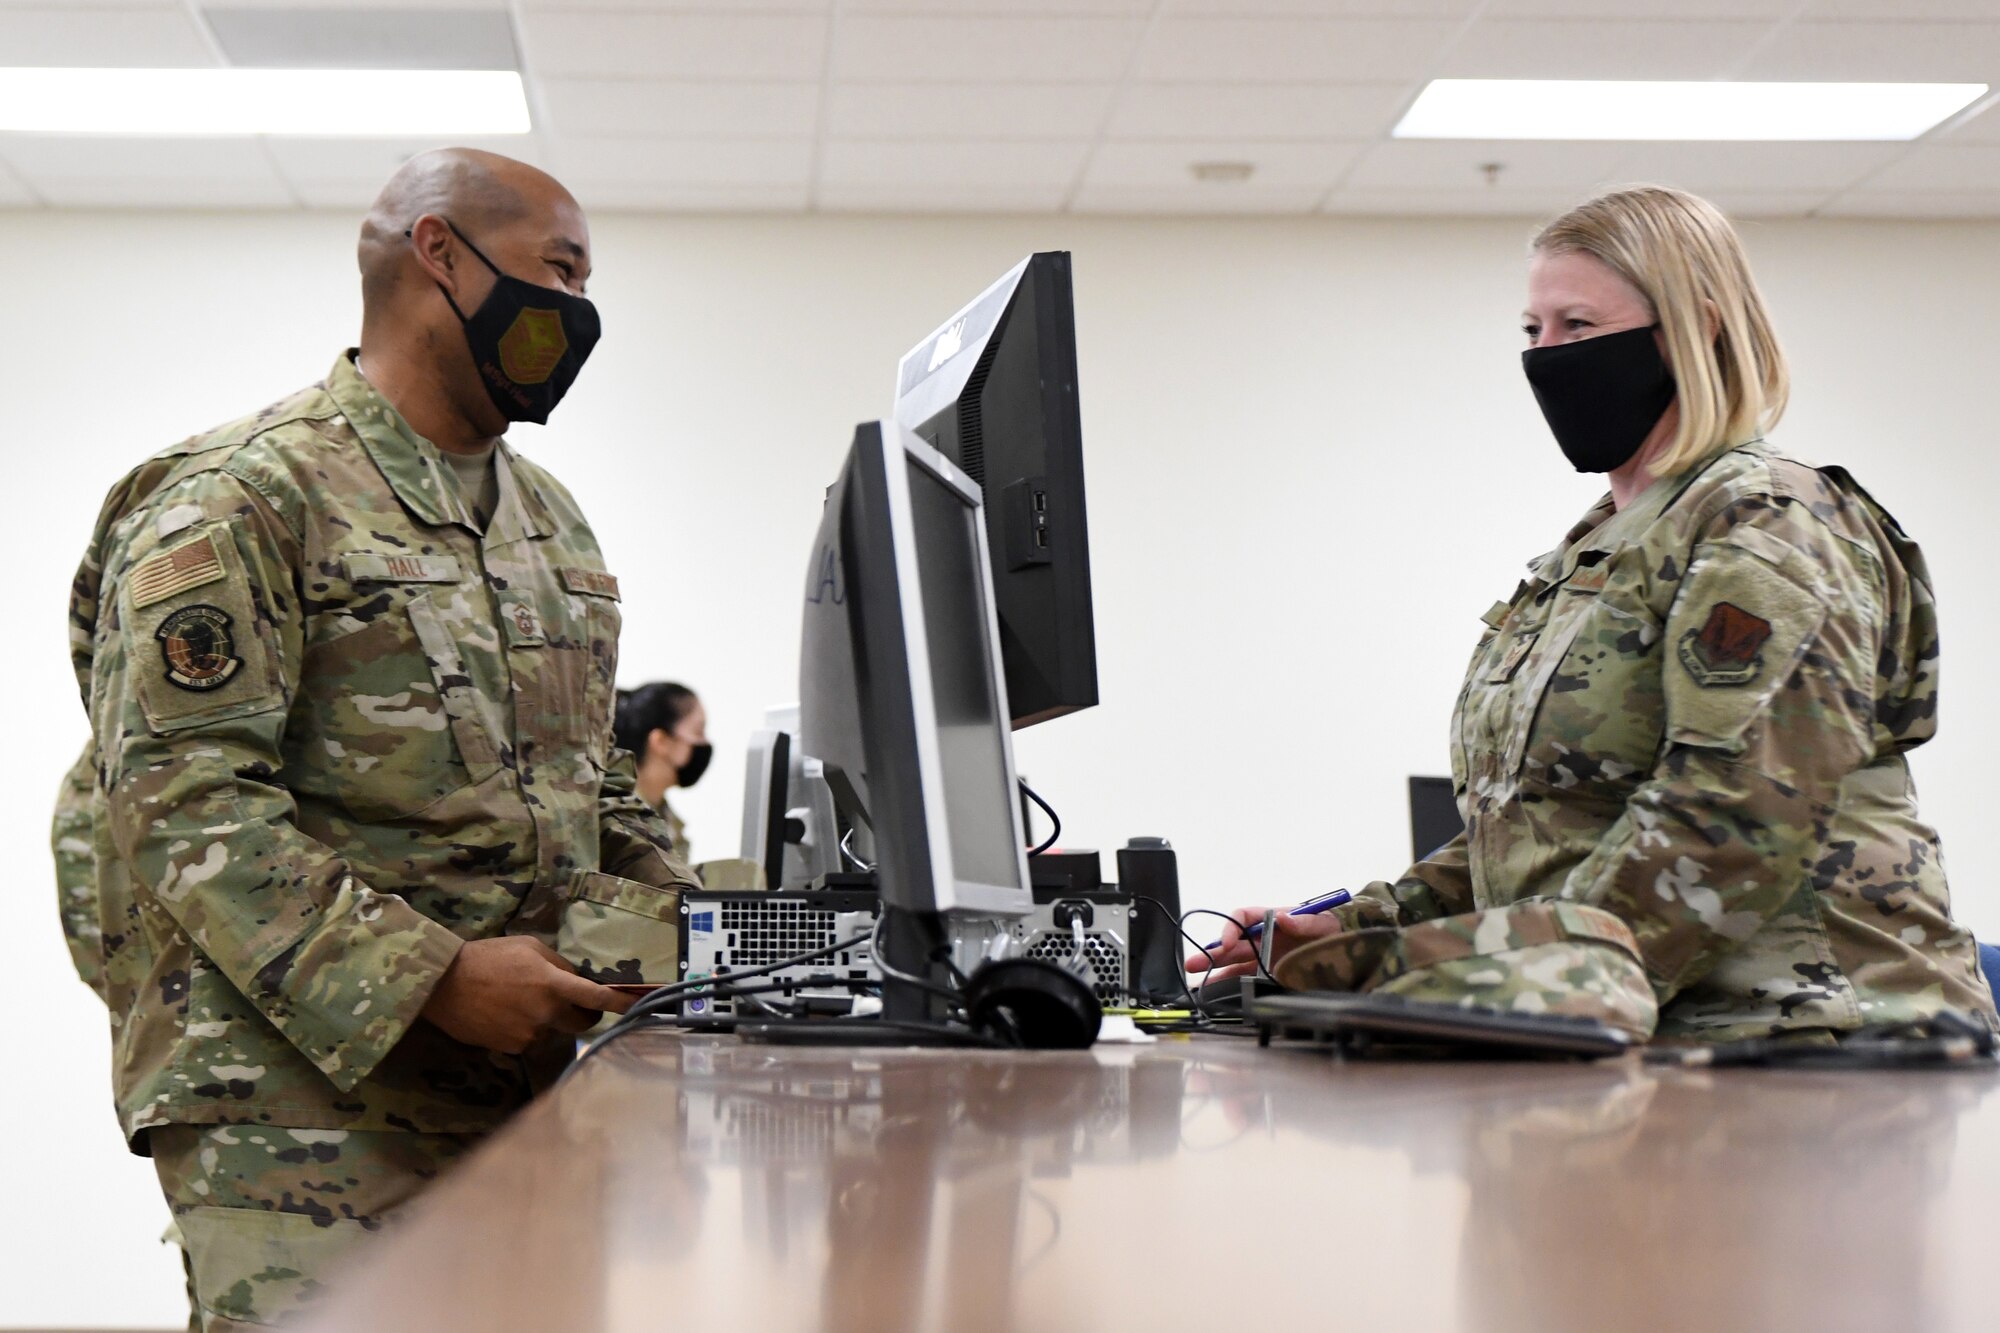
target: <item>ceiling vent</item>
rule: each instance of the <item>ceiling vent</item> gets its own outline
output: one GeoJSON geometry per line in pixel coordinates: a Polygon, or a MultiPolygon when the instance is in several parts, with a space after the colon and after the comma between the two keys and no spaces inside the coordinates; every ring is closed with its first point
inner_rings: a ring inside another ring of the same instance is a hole
{"type": "Polygon", "coordinates": [[[203,13],[231,65],[250,68],[409,69],[432,70],[518,70],[519,64],[511,22],[506,10],[291,9],[203,6],[203,13]]]}

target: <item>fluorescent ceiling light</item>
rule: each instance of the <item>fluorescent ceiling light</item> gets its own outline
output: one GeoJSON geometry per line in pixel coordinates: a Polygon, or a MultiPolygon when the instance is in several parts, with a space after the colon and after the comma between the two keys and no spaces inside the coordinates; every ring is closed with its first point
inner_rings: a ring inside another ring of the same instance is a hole
{"type": "Polygon", "coordinates": [[[532,129],[520,76],[516,71],[417,70],[0,68],[0,132],[25,132],[195,136],[287,135],[336,137],[521,134],[532,129]]]}
{"type": "Polygon", "coordinates": [[[1825,83],[1500,80],[1442,79],[1431,82],[1395,129],[1394,137],[1523,140],[1911,140],[1986,94],[1989,85],[1973,83],[1825,83]]]}

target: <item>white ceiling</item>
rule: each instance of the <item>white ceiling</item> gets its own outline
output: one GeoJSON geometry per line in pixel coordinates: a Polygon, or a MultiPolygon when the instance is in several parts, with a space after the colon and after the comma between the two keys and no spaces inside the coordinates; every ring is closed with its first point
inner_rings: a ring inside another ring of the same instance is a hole
{"type": "MultiPolygon", "coordinates": [[[[804,210],[1336,214],[1535,214],[1555,209],[1604,184],[1647,178],[1694,188],[1743,215],[2000,217],[2000,110],[1988,110],[1913,144],[1532,143],[1389,140],[1388,131],[1431,77],[2000,81],[2000,0],[737,0],[0,0],[0,65],[190,66],[228,63],[227,50],[282,50],[287,26],[327,55],[395,47],[385,63],[485,62],[511,38],[529,87],[536,132],[484,144],[549,167],[591,208],[800,212],[804,210]],[[1200,161],[1248,161],[1255,170],[1243,183],[1198,183],[1189,168],[1200,161]]],[[[419,141],[133,138],[0,135],[0,207],[360,207],[419,141]]]]}

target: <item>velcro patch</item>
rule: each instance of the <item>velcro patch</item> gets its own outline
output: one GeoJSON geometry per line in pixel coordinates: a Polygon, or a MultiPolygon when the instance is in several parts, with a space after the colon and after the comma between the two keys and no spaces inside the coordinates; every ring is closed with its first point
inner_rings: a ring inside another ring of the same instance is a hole
{"type": "Polygon", "coordinates": [[[563,567],[560,571],[565,588],[571,592],[606,597],[616,601],[620,599],[618,579],[606,572],[575,567],[563,567]]]}
{"type": "Polygon", "coordinates": [[[224,568],[213,544],[212,536],[206,533],[190,542],[147,558],[134,568],[128,580],[133,609],[141,609],[224,577],[224,568]]]}
{"type": "Polygon", "coordinates": [[[1579,568],[1563,585],[1568,591],[1588,594],[1600,592],[1607,584],[1609,576],[1609,568],[1600,565],[1595,567],[1579,568]]]}
{"type": "Polygon", "coordinates": [[[344,557],[343,564],[347,577],[352,582],[437,583],[458,583],[461,578],[461,565],[456,556],[440,555],[358,553],[344,557]]]}
{"type": "Polygon", "coordinates": [[[1683,665],[1698,684],[1709,687],[1746,684],[1755,679],[1763,665],[1760,650],[1772,635],[1771,623],[1726,601],[1714,603],[1701,629],[1685,632],[1677,646],[1683,665]]]}

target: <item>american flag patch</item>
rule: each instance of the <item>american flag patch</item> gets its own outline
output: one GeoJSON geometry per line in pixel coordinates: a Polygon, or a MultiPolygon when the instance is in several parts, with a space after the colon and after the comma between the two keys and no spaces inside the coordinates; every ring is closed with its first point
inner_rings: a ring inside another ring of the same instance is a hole
{"type": "Polygon", "coordinates": [[[129,578],[133,609],[138,610],[188,590],[222,578],[225,571],[209,535],[205,534],[195,540],[148,558],[135,568],[129,578]]]}

